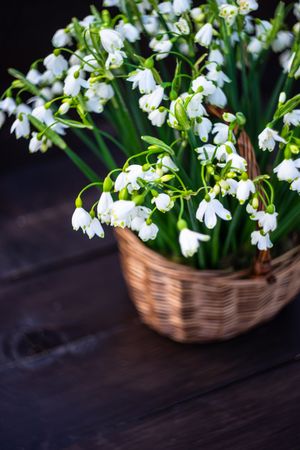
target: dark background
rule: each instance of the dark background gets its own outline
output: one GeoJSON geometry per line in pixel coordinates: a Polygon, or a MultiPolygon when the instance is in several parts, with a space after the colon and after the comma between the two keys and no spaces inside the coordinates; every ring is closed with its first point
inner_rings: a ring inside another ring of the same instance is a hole
{"type": "MultiPolygon", "coordinates": [[[[69,23],[73,15],[82,18],[89,14],[90,1],[78,0],[52,0],[47,2],[39,0],[26,1],[9,1],[1,4],[2,17],[0,31],[1,55],[0,78],[0,88],[1,94],[10,84],[11,78],[7,73],[7,67],[14,67],[26,73],[32,61],[51,53],[51,39],[55,31],[69,23]]],[[[57,149],[52,149],[45,155],[38,154],[30,155],[28,151],[28,142],[23,139],[16,141],[14,136],[9,135],[9,120],[0,131],[0,145],[1,157],[0,172],[2,173],[17,166],[25,164],[34,164],[46,159],[61,156],[57,149]]],[[[279,0],[270,0],[264,1],[260,0],[260,17],[270,18],[277,4],[279,0]]],[[[101,2],[94,2],[101,8],[101,2]]]]}

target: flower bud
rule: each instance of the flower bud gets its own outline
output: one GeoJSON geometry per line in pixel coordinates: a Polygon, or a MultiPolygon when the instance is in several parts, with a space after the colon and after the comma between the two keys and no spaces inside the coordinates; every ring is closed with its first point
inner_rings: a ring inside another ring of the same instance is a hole
{"type": "Polygon", "coordinates": [[[104,179],[103,186],[103,192],[109,192],[111,191],[113,186],[113,182],[109,176],[108,176],[104,179]]]}
{"type": "Polygon", "coordinates": [[[187,223],[185,220],[181,219],[179,220],[178,220],[177,224],[177,228],[180,232],[181,231],[184,229],[188,228],[187,223]]]}
{"type": "Polygon", "coordinates": [[[123,188],[119,193],[119,200],[127,200],[128,198],[128,193],[127,188],[123,188]]]}
{"type": "Polygon", "coordinates": [[[152,69],[154,67],[154,63],[153,58],[149,58],[147,59],[146,59],[144,63],[144,67],[148,69],[152,69]]]}
{"type": "Polygon", "coordinates": [[[190,123],[185,109],[183,104],[183,100],[179,98],[177,101],[176,101],[174,110],[175,116],[178,122],[182,129],[187,131],[188,130],[190,129],[190,123]]]}
{"type": "Polygon", "coordinates": [[[178,98],[178,94],[175,90],[171,90],[169,96],[170,100],[173,101],[177,99],[178,98]]]}
{"type": "Polygon", "coordinates": [[[236,115],[236,118],[238,125],[242,126],[246,123],[246,119],[243,113],[242,112],[238,112],[236,115]]]}
{"type": "Polygon", "coordinates": [[[285,92],[281,92],[279,96],[279,104],[282,104],[286,102],[286,94],[285,92]]]}
{"type": "Polygon", "coordinates": [[[257,196],[255,196],[252,201],[252,206],[254,209],[258,209],[259,205],[259,201],[257,196]]]}

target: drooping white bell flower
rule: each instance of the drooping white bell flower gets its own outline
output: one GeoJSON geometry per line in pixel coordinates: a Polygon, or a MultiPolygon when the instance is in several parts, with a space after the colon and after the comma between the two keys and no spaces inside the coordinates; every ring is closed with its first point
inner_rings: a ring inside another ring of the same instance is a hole
{"type": "Polygon", "coordinates": [[[267,127],[262,131],[258,137],[259,143],[259,147],[264,151],[266,150],[273,151],[277,142],[286,143],[285,139],[282,138],[277,131],[267,127]]]}
{"type": "Polygon", "coordinates": [[[111,219],[110,211],[113,204],[113,200],[112,196],[110,192],[102,192],[102,193],[98,202],[97,207],[97,215],[101,222],[108,224],[110,223],[111,219]]]}
{"type": "Polygon", "coordinates": [[[158,110],[151,111],[148,116],[148,117],[151,122],[153,126],[161,127],[164,123],[166,119],[167,113],[167,111],[166,110],[160,111],[160,109],[156,109],[158,110]]]}
{"type": "Polygon", "coordinates": [[[111,208],[111,225],[116,226],[118,226],[124,228],[125,226],[129,226],[130,215],[134,212],[135,206],[136,208],[135,202],[128,200],[119,200],[115,202],[114,202],[111,208]]]}
{"type": "Polygon", "coordinates": [[[239,7],[239,14],[244,15],[246,15],[250,13],[250,12],[258,9],[258,4],[256,0],[237,0],[237,3],[239,7]]]}
{"type": "Polygon", "coordinates": [[[164,193],[160,193],[157,197],[153,197],[152,201],[151,202],[155,204],[158,210],[165,213],[165,212],[169,211],[173,208],[174,204],[174,202],[169,195],[168,195],[164,193]]]}
{"type": "Polygon", "coordinates": [[[57,55],[53,53],[49,55],[44,59],[44,64],[47,70],[52,71],[53,75],[57,77],[62,75],[64,71],[68,70],[68,63],[66,59],[60,54],[57,55]]]}
{"type": "Polygon", "coordinates": [[[283,68],[284,73],[289,73],[291,69],[296,54],[294,51],[293,53],[289,50],[287,50],[281,54],[279,58],[280,63],[283,68]]]}
{"type": "Polygon", "coordinates": [[[214,62],[210,62],[212,63],[207,64],[206,69],[207,67],[208,73],[206,74],[206,78],[217,83],[218,87],[222,88],[223,87],[225,83],[229,83],[231,81],[229,77],[222,71],[219,65],[214,62]]]}
{"type": "Polygon", "coordinates": [[[213,128],[212,131],[213,134],[215,134],[214,141],[215,144],[220,145],[218,144],[223,144],[228,141],[229,133],[229,127],[227,124],[221,123],[216,123],[213,128]]]}
{"type": "Polygon", "coordinates": [[[70,69],[69,69],[67,77],[65,78],[64,85],[64,91],[65,95],[73,97],[76,97],[79,93],[82,87],[88,88],[88,84],[87,82],[84,78],[84,73],[81,69],[80,71],[80,66],[73,65],[70,69]]]}
{"type": "Polygon", "coordinates": [[[99,33],[102,46],[107,53],[114,53],[119,51],[123,48],[124,44],[123,39],[120,33],[119,32],[112,29],[101,29],[99,33]]]}
{"type": "Polygon", "coordinates": [[[0,101],[0,110],[4,111],[5,112],[10,116],[14,113],[16,109],[16,105],[15,100],[11,97],[6,97],[4,100],[0,101]]]}
{"type": "Polygon", "coordinates": [[[158,40],[159,39],[154,38],[150,41],[149,46],[151,49],[157,53],[156,58],[157,60],[161,60],[167,57],[173,45],[167,34],[165,34],[162,39],[158,40]]]}
{"type": "Polygon", "coordinates": [[[218,107],[223,108],[226,106],[227,102],[227,98],[224,92],[220,87],[216,87],[215,91],[210,95],[209,95],[207,99],[210,104],[218,107]]]}
{"type": "Polygon", "coordinates": [[[300,125],[300,109],[296,109],[291,112],[286,114],[285,113],[283,120],[285,124],[292,125],[296,127],[300,125]]]}
{"type": "Polygon", "coordinates": [[[199,135],[201,141],[203,142],[207,142],[208,140],[209,133],[211,132],[212,128],[212,122],[207,118],[203,117],[198,119],[197,120],[194,125],[194,130],[195,134],[199,135]]]}
{"type": "Polygon", "coordinates": [[[181,251],[184,257],[192,257],[198,250],[201,241],[202,242],[206,242],[210,240],[210,236],[199,233],[188,229],[189,228],[184,228],[184,229],[180,231],[179,240],[181,251]]]}
{"type": "Polygon", "coordinates": [[[209,23],[207,23],[201,27],[197,32],[195,36],[195,42],[205,47],[209,47],[211,43],[213,35],[213,28],[211,24],[209,23]]]}
{"type": "Polygon", "coordinates": [[[254,56],[255,60],[257,56],[262,52],[263,48],[263,43],[258,38],[254,37],[252,37],[247,47],[248,52],[252,54],[254,56]]]}
{"type": "Polygon", "coordinates": [[[221,4],[223,5],[219,6],[219,13],[220,17],[222,17],[229,26],[233,25],[235,21],[239,11],[239,9],[237,6],[228,4],[221,4]]]}
{"type": "Polygon", "coordinates": [[[232,178],[228,178],[224,180],[220,180],[219,184],[221,189],[222,196],[230,195],[235,196],[236,196],[236,193],[238,185],[238,181],[232,178]]]}
{"type": "Polygon", "coordinates": [[[27,138],[29,136],[30,132],[30,124],[28,119],[24,114],[20,114],[16,120],[13,123],[10,130],[11,133],[15,132],[16,139],[23,137],[27,138]]]}
{"type": "Polygon", "coordinates": [[[213,94],[216,89],[216,87],[213,82],[207,79],[204,75],[201,75],[192,81],[192,85],[191,85],[193,92],[198,93],[196,92],[202,93],[203,96],[205,96],[213,94]]]}
{"type": "Polygon", "coordinates": [[[84,231],[86,228],[90,223],[92,219],[90,215],[84,208],[80,207],[76,207],[71,220],[73,229],[76,231],[80,228],[84,231]]]}
{"type": "Polygon", "coordinates": [[[31,83],[35,85],[38,85],[40,83],[41,79],[41,74],[38,70],[33,68],[29,70],[26,76],[26,79],[31,83]]]}
{"type": "Polygon", "coordinates": [[[139,105],[142,110],[146,112],[150,112],[158,108],[160,105],[163,99],[164,94],[164,90],[162,86],[157,86],[150,94],[146,94],[139,99],[139,105]]]}
{"type": "Polygon", "coordinates": [[[171,2],[169,1],[165,1],[163,2],[158,4],[158,9],[160,13],[161,14],[166,15],[173,14],[173,7],[171,2]]]}
{"type": "Polygon", "coordinates": [[[134,90],[137,86],[142,94],[149,94],[154,91],[156,87],[156,83],[153,75],[151,70],[149,69],[138,69],[128,77],[127,80],[133,83],[132,87],[134,90]]]}
{"type": "Polygon", "coordinates": [[[231,170],[233,171],[246,172],[247,165],[247,161],[242,157],[236,153],[231,153],[226,155],[226,162],[227,164],[230,160],[231,162],[231,170]]]}
{"type": "Polygon", "coordinates": [[[236,196],[240,203],[241,204],[242,204],[248,199],[250,195],[255,193],[255,186],[252,180],[248,179],[244,180],[245,179],[241,179],[238,183],[236,191],[236,196]]]}
{"type": "Polygon", "coordinates": [[[293,40],[293,35],[292,33],[288,31],[280,30],[277,34],[276,38],[272,43],[272,48],[275,53],[281,52],[287,48],[290,48],[292,44],[293,40]]]}
{"type": "Polygon", "coordinates": [[[150,215],[151,211],[152,210],[144,206],[137,206],[134,211],[134,214],[132,214],[130,225],[131,230],[134,231],[139,232],[142,226],[143,226],[150,215]]]}
{"type": "Polygon", "coordinates": [[[127,178],[127,188],[129,192],[140,189],[140,185],[138,182],[139,179],[143,179],[145,173],[142,166],[137,164],[134,164],[129,166],[126,170],[127,178]]]}
{"type": "Polygon", "coordinates": [[[111,69],[115,69],[120,68],[123,64],[125,56],[126,58],[126,53],[122,51],[117,51],[113,53],[109,53],[105,63],[105,67],[107,70],[111,69]]]}
{"type": "Polygon", "coordinates": [[[300,175],[299,173],[299,178],[297,178],[291,183],[290,188],[293,191],[297,191],[300,195],[300,175]]]}
{"type": "Polygon", "coordinates": [[[212,159],[215,154],[216,150],[216,146],[211,144],[207,144],[205,145],[204,145],[195,149],[199,156],[198,157],[199,160],[204,161],[212,160],[212,159]]]}
{"type": "Polygon", "coordinates": [[[121,37],[125,40],[125,39],[131,43],[133,43],[140,39],[140,33],[139,29],[130,23],[129,22],[125,23],[123,22],[125,21],[120,21],[118,25],[116,26],[116,30],[120,33],[121,37]]]}
{"type": "Polygon", "coordinates": [[[190,31],[189,25],[186,19],[185,19],[181,17],[178,22],[174,23],[176,24],[174,25],[177,31],[178,32],[183,35],[189,35],[190,31]]]}
{"type": "Polygon", "coordinates": [[[281,181],[286,181],[290,182],[294,180],[300,176],[300,171],[298,170],[300,167],[300,158],[296,160],[289,159],[285,159],[277,166],[273,169],[273,172],[277,174],[278,179],[281,181]]]}
{"type": "Polygon", "coordinates": [[[175,15],[177,15],[178,16],[191,9],[191,0],[174,0],[173,3],[173,8],[175,15]]]}
{"type": "Polygon", "coordinates": [[[97,236],[101,238],[104,238],[104,231],[102,226],[100,222],[97,218],[94,217],[90,222],[88,226],[85,228],[85,232],[88,236],[90,240],[91,239],[95,236],[97,236]]]}
{"type": "MultiPolygon", "coordinates": [[[[56,96],[62,95],[63,91],[63,83],[60,81],[58,80],[54,82],[51,88],[51,94],[55,94],[53,95],[56,96]]],[[[52,98],[52,95],[51,96],[52,98]]]]}
{"type": "Polygon", "coordinates": [[[207,114],[207,113],[202,103],[203,96],[202,93],[197,93],[192,96],[190,101],[188,103],[186,110],[187,114],[190,119],[195,118],[202,117],[202,116],[207,114]]]}
{"type": "Polygon", "coordinates": [[[43,103],[42,105],[38,106],[32,110],[32,116],[36,118],[40,121],[49,126],[54,122],[54,118],[51,109],[48,108],[47,109],[43,103]]]}
{"type": "Polygon", "coordinates": [[[45,137],[46,136],[40,137],[39,136],[37,132],[32,132],[32,136],[29,145],[29,149],[30,153],[34,153],[38,151],[44,152],[49,148],[52,146],[52,142],[45,137]]]}
{"type": "MultiPolygon", "coordinates": [[[[96,59],[94,55],[90,54],[89,54],[83,57],[84,62],[83,69],[84,71],[92,73],[94,71],[99,67],[98,61],[96,59]]],[[[75,65],[74,63],[73,65],[75,65]]]]}
{"type": "Polygon", "coordinates": [[[223,65],[224,63],[224,57],[220,50],[218,49],[212,49],[209,54],[208,59],[209,62],[214,62],[218,64],[219,65],[223,65]]]}
{"type": "Polygon", "coordinates": [[[231,213],[225,208],[219,200],[215,199],[213,195],[210,195],[210,200],[206,199],[203,199],[200,203],[196,213],[196,217],[200,222],[204,222],[207,228],[211,229],[215,227],[217,223],[217,216],[224,220],[228,221],[232,219],[231,213]]]}
{"type": "Polygon", "coordinates": [[[178,168],[172,159],[169,155],[164,155],[163,157],[159,157],[157,163],[162,166],[161,169],[163,173],[167,173],[170,169],[172,171],[176,171],[180,170],[178,168]]]}
{"type": "Polygon", "coordinates": [[[144,27],[146,31],[149,35],[154,35],[158,32],[159,28],[159,21],[157,16],[152,15],[146,15],[142,16],[142,22],[144,27]]]}
{"type": "Polygon", "coordinates": [[[156,224],[153,223],[149,224],[148,225],[146,221],[141,227],[138,234],[139,238],[145,242],[149,241],[150,240],[154,240],[156,237],[159,230],[156,224]]]}
{"type": "Polygon", "coordinates": [[[257,220],[259,225],[263,230],[264,233],[268,233],[274,231],[277,227],[277,219],[278,213],[274,211],[273,213],[269,213],[265,211],[257,211],[255,215],[255,220],[257,220]]]}
{"type": "Polygon", "coordinates": [[[72,44],[72,39],[70,33],[68,32],[64,29],[60,29],[56,31],[52,39],[52,45],[57,48],[64,47],[66,47],[72,44]]]}
{"type": "Polygon", "coordinates": [[[265,251],[273,247],[273,245],[270,239],[270,237],[268,233],[264,234],[263,232],[259,231],[253,231],[251,234],[251,244],[253,245],[257,245],[258,249],[261,251],[265,251]]]}

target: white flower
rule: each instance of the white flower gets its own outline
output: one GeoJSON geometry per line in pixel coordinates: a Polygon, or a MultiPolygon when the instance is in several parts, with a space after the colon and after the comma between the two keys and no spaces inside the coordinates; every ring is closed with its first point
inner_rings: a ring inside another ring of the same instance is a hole
{"type": "Polygon", "coordinates": [[[129,225],[129,222],[130,216],[134,211],[136,205],[133,201],[125,200],[119,200],[115,202],[114,202],[111,208],[111,224],[114,226],[118,226],[124,228],[124,227],[129,225]]]}
{"type": "Polygon", "coordinates": [[[203,199],[200,203],[196,213],[196,217],[200,222],[204,222],[207,228],[211,229],[215,227],[217,223],[217,216],[226,221],[231,220],[232,217],[230,212],[226,209],[224,207],[220,201],[210,196],[210,201],[203,199]]]}
{"type": "Polygon", "coordinates": [[[227,102],[227,98],[225,94],[221,88],[219,87],[217,87],[214,92],[210,95],[209,95],[207,99],[210,104],[223,108],[226,106],[227,102]]]}
{"type": "Polygon", "coordinates": [[[273,169],[274,173],[276,173],[279,180],[282,181],[286,181],[290,182],[294,180],[300,176],[300,171],[297,169],[300,168],[300,158],[296,160],[288,159],[284,159],[278,166],[273,169]]]}
{"type": "Polygon", "coordinates": [[[104,231],[102,226],[100,222],[97,218],[93,218],[85,229],[85,233],[88,235],[89,239],[92,239],[95,235],[101,238],[105,237],[104,236],[104,231]]]}
{"type": "Polygon", "coordinates": [[[215,144],[223,144],[228,141],[229,133],[229,126],[225,124],[221,123],[216,123],[213,128],[212,133],[215,134],[214,141],[215,144]]]}
{"type": "Polygon", "coordinates": [[[139,238],[145,242],[149,240],[154,240],[156,237],[159,230],[157,226],[154,223],[148,224],[145,222],[141,227],[138,234],[139,238]]]}
{"type": "Polygon", "coordinates": [[[181,251],[184,257],[192,257],[198,250],[200,243],[201,242],[205,242],[209,240],[210,240],[210,236],[199,233],[192,231],[187,228],[184,228],[184,229],[180,231],[179,240],[181,251]]]}
{"type": "Polygon", "coordinates": [[[205,109],[202,103],[203,97],[202,93],[197,93],[192,96],[190,101],[188,103],[186,110],[187,114],[190,119],[200,117],[207,114],[205,109]]]}
{"type": "Polygon", "coordinates": [[[275,147],[276,143],[276,141],[279,142],[286,143],[286,141],[280,136],[279,136],[278,132],[268,127],[262,131],[258,137],[259,141],[259,147],[264,151],[266,150],[273,151],[275,147]]]}
{"type": "Polygon", "coordinates": [[[300,21],[300,2],[296,3],[295,2],[293,12],[295,16],[297,19],[298,20],[300,21]]]}
{"type": "Polygon", "coordinates": [[[241,179],[238,183],[236,191],[236,196],[237,198],[240,202],[242,204],[248,199],[250,195],[255,193],[255,186],[252,180],[249,179],[245,180],[241,179]]]}
{"type": "Polygon", "coordinates": [[[142,19],[143,25],[147,33],[151,35],[155,35],[158,31],[159,25],[158,17],[154,16],[146,15],[147,16],[143,16],[142,19]]]}
{"type": "Polygon", "coordinates": [[[263,44],[260,40],[255,37],[252,37],[247,47],[248,52],[255,56],[259,55],[262,51],[263,49],[263,44]]]}
{"type": "Polygon", "coordinates": [[[62,73],[68,69],[68,63],[65,58],[61,55],[56,55],[52,53],[52,54],[48,55],[44,60],[44,64],[47,69],[53,73],[53,75],[58,76],[62,75],[62,73]]]}
{"type": "Polygon", "coordinates": [[[128,183],[126,171],[122,171],[117,177],[115,181],[115,185],[114,186],[115,192],[119,192],[126,187],[128,183]]]}
{"type": "Polygon", "coordinates": [[[101,43],[104,49],[107,53],[113,53],[117,52],[122,49],[124,45],[122,36],[119,32],[112,29],[101,29],[99,35],[100,33],[100,37],[101,43]]]}
{"type": "Polygon", "coordinates": [[[170,1],[165,1],[163,2],[158,4],[158,9],[161,15],[162,14],[167,14],[165,15],[171,14],[173,13],[173,9],[172,4],[170,1]]]}
{"type": "Polygon", "coordinates": [[[208,72],[206,76],[209,80],[216,82],[218,86],[222,88],[223,87],[225,83],[229,83],[231,81],[228,77],[220,68],[215,62],[210,62],[212,63],[207,64],[206,69],[207,67],[208,72]]]}
{"type": "Polygon", "coordinates": [[[132,88],[134,89],[138,86],[141,93],[144,94],[148,94],[152,92],[153,92],[156,87],[156,83],[151,70],[149,69],[137,69],[137,71],[136,71],[127,78],[127,80],[133,83],[132,88]]]}
{"type": "Polygon", "coordinates": [[[300,172],[299,174],[299,178],[297,178],[291,183],[290,188],[293,191],[297,191],[300,195],[300,172]]]}
{"type": "Polygon", "coordinates": [[[300,125],[300,109],[296,110],[293,110],[292,112],[285,114],[283,120],[285,124],[292,125],[296,127],[300,125]]]}
{"type": "Polygon", "coordinates": [[[197,93],[198,92],[205,96],[213,94],[216,89],[216,87],[212,81],[208,80],[205,76],[201,75],[200,76],[193,80],[192,83],[192,88],[193,92],[197,93]]]}
{"type": "Polygon", "coordinates": [[[161,127],[164,123],[167,115],[167,111],[160,111],[158,108],[157,110],[151,111],[148,117],[151,122],[153,126],[161,127]]]}
{"type": "Polygon", "coordinates": [[[16,104],[13,98],[9,97],[6,97],[4,100],[0,101],[0,109],[8,114],[8,116],[12,115],[15,111],[16,109],[16,104]]]}
{"type": "Polygon", "coordinates": [[[229,26],[233,25],[238,14],[239,10],[237,6],[228,4],[224,4],[220,6],[219,7],[219,14],[226,22],[229,26]]]}
{"type": "Polygon", "coordinates": [[[129,22],[125,23],[122,20],[116,27],[116,29],[120,34],[122,38],[127,40],[131,43],[133,43],[140,39],[140,32],[137,27],[136,27],[130,23],[129,22]]]}
{"type": "Polygon", "coordinates": [[[275,213],[270,213],[263,211],[259,211],[255,213],[255,220],[257,220],[259,225],[263,230],[264,233],[268,233],[274,231],[277,227],[277,219],[278,213],[274,212],[275,213]]]}
{"type": "Polygon", "coordinates": [[[223,65],[224,63],[224,57],[220,50],[218,49],[212,49],[209,54],[208,59],[209,62],[214,62],[218,64],[219,65],[223,65]]]}
{"type": "Polygon", "coordinates": [[[19,116],[13,123],[10,130],[11,133],[15,132],[16,138],[17,139],[21,138],[22,137],[28,137],[30,133],[30,124],[28,119],[24,114],[20,114],[19,116]]]}
{"type": "Polygon", "coordinates": [[[272,42],[272,48],[274,52],[281,52],[285,49],[290,47],[293,41],[293,35],[291,32],[282,30],[277,33],[276,39],[272,42]]]}
{"type": "Polygon", "coordinates": [[[149,94],[146,94],[139,99],[139,105],[142,110],[146,112],[150,112],[158,108],[163,98],[164,94],[164,90],[161,86],[157,86],[153,92],[149,94]]]}
{"type": "Polygon", "coordinates": [[[96,59],[93,54],[89,54],[85,56],[84,55],[83,59],[85,62],[84,67],[83,65],[83,70],[88,72],[92,72],[96,69],[97,69],[99,65],[96,59]]]}
{"type": "Polygon", "coordinates": [[[116,51],[113,53],[109,53],[105,63],[105,67],[107,70],[112,69],[116,69],[122,66],[124,58],[126,56],[125,52],[121,51],[116,51]]]}
{"type": "Polygon", "coordinates": [[[292,54],[290,50],[286,50],[280,55],[279,59],[280,63],[283,68],[284,73],[289,73],[291,69],[295,56],[295,52],[293,53],[292,54]]]}
{"type": "Polygon", "coordinates": [[[197,120],[194,125],[194,131],[200,138],[202,142],[207,142],[208,140],[209,133],[211,132],[212,127],[212,123],[208,118],[202,117],[197,120]]]}
{"type": "Polygon", "coordinates": [[[175,14],[179,16],[180,15],[186,11],[190,10],[191,4],[191,0],[174,0],[173,3],[173,9],[175,14]]]}
{"type": "Polygon", "coordinates": [[[152,210],[144,206],[137,206],[134,211],[134,215],[133,213],[131,217],[130,227],[132,231],[136,231],[139,232],[141,228],[144,224],[145,222],[148,218],[152,210]]]}
{"type": "Polygon", "coordinates": [[[257,10],[258,8],[258,4],[256,0],[237,0],[237,3],[239,7],[239,13],[243,15],[245,15],[252,11],[257,10]]]}
{"type": "Polygon", "coordinates": [[[209,23],[207,23],[201,27],[198,31],[195,36],[195,42],[205,47],[209,47],[211,43],[213,34],[213,28],[211,24],[209,23]]]}
{"type": "Polygon", "coordinates": [[[155,196],[152,200],[152,203],[154,203],[159,211],[164,212],[166,212],[172,209],[174,205],[174,203],[169,195],[168,195],[164,193],[160,193],[156,198],[155,196]]]}
{"type": "Polygon", "coordinates": [[[169,155],[164,155],[163,157],[159,157],[158,160],[158,164],[161,164],[162,166],[161,170],[165,173],[166,173],[170,170],[174,171],[178,171],[179,169],[169,155]]]}
{"type": "Polygon", "coordinates": [[[245,172],[247,167],[247,161],[242,157],[236,153],[229,153],[231,154],[226,154],[226,162],[227,164],[230,160],[231,162],[231,169],[232,171],[236,171],[245,172]]]}
{"type": "Polygon", "coordinates": [[[179,33],[185,35],[189,35],[190,31],[190,29],[188,23],[185,19],[181,17],[178,22],[175,23],[175,26],[179,33]]]}
{"type": "Polygon", "coordinates": [[[111,220],[110,211],[113,204],[113,199],[110,193],[111,192],[103,192],[100,197],[97,207],[97,215],[99,219],[103,222],[108,224],[111,220]]]}
{"type": "Polygon", "coordinates": [[[77,207],[74,212],[71,219],[73,228],[76,232],[80,227],[84,231],[86,228],[90,223],[92,219],[90,215],[85,209],[81,207],[77,207]]]}
{"type": "Polygon", "coordinates": [[[265,42],[268,35],[272,28],[272,23],[266,20],[262,20],[258,19],[256,22],[256,36],[261,40],[265,42]]]}
{"type": "Polygon", "coordinates": [[[238,183],[238,181],[234,179],[230,178],[224,180],[221,180],[219,183],[221,190],[222,196],[230,195],[235,196],[236,194],[238,183]]]}
{"type": "Polygon", "coordinates": [[[35,85],[38,85],[40,82],[41,78],[41,74],[38,70],[34,69],[30,69],[27,74],[26,77],[27,80],[31,83],[35,85]]]}
{"type": "Polygon", "coordinates": [[[40,151],[45,152],[48,148],[52,146],[52,142],[49,140],[44,136],[41,138],[38,137],[38,133],[37,132],[33,132],[32,135],[32,137],[29,144],[29,149],[30,153],[34,153],[40,150],[40,151]]]}
{"type": "Polygon", "coordinates": [[[216,150],[216,146],[211,144],[207,144],[205,145],[204,145],[195,149],[195,151],[199,154],[198,159],[204,161],[211,160],[216,150]]]}
{"type": "Polygon", "coordinates": [[[70,69],[69,69],[67,77],[65,78],[64,85],[64,91],[65,95],[75,97],[80,93],[81,87],[88,87],[87,81],[83,78],[84,76],[84,72],[80,70],[80,66],[73,65],[70,69]]]}
{"type": "Polygon", "coordinates": [[[264,234],[263,235],[261,231],[253,231],[251,234],[251,244],[253,245],[257,245],[257,246],[260,251],[264,251],[268,249],[273,247],[273,245],[271,241],[268,233],[264,234]]]}
{"type": "Polygon", "coordinates": [[[153,50],[158,53],[156,57],[157,61],[163,59],[167,57],[172,47],[172,43],[169,39],[167,34],[165,34],[162,39],[158,40],[159,39],[154,38],[150,41],[149,46],[153,50]]]}
{"type": "Polygon", "coordinates": [[[66,47],[72,44],[72,40],[70,34],[64,29],[60,29],[56,31],[52,39],[52,45],[57,48],[64,47],[66,47]]]}

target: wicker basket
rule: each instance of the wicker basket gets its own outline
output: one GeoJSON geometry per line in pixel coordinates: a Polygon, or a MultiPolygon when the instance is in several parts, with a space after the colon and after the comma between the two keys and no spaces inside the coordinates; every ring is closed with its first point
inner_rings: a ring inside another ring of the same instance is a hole
{"type": "Polygon", "coordinates": [[[129,230],[116,229],[116,233],[120,251],[124,276],[132,299],[140,315],[142,321],[158,332],[176,341],[185,342],[203,342],[224,340],[240,334],[270,319],[296,296],[300,289],[300,246],[272,261],[272,276],[251,276],[251,270],[231,273],[223,271],[200,271],[170,261],[147,247],[129,230]]]}

